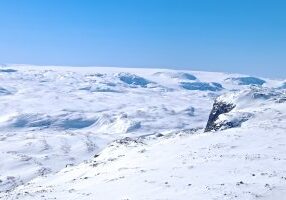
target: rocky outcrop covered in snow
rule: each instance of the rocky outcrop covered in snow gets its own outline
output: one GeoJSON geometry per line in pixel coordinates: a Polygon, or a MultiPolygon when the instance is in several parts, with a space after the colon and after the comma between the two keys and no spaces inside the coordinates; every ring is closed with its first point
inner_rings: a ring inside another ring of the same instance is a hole
{"type": "MultiPolygon", "coordinates": [[[[221,114],[227,113],[231,111],[235,106],[234,104],[230,103],[222,102],[224,101],[215,100],[213,107],[209,116],[209,117],[205,130],[205,132],[207,132],[215,130],[215,131],[221,128],[224,124],[222,123],[216,123],[216,122],[221,114]]],[[[231,126],[231,124],[228,125],[231,126]]]]}
{"type": "Polygon", "coordinates": [[[232,92],[222,95],[216,99],[211,110],[207,124],[205,128],[205,132],[221,130],[230,128],[239,127],[242,123],[247,121],[257,113],[260,111],[256,108],[263,108],[264,105],[271,103],[284,103],[286,98],[285,93],[281,90],[265,88],[257,87],[252,87],[252,88],[237,92],[232,92]]]}

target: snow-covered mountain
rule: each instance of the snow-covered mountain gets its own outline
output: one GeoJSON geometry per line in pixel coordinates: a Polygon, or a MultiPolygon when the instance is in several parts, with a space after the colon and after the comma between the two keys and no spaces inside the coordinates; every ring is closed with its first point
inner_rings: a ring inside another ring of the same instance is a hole
{"type": "Polygon", "coordinates": [[[236,74],[158,69],[58,67],[20,66],[13,65],[0,68],[0,199],[110,199],[114,200],[153,199],[280,199],[286,198],[286,105],[285,80],[277,80],[236,74]]]}

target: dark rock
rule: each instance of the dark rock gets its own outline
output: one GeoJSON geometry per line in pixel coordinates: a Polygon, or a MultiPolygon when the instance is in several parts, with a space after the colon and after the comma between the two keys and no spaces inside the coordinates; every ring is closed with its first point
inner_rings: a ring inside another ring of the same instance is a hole
{"type": "Polygon", "coordinates": [[[143,144],[140,140],[140,138],[134,138],[126,137],[121,139],[115,140],[114,144],[115,143],[122,145],[138,144],[143,144]]]}
{"type": "Polygon", "coordinates": [[[246,113],[242,116],[240,116],[230,121],[225,121],[218,124],[217,125],[218,129],[223,130],[236,127],[240,127],[242,123],[247,121],[249,118],[253,116],[253,114],[247,113],[246,113]]]}
{"type": "Polygon", "coordinates": [[[243,185],[245,183],[243,181],[237,182],[236,186],[237,185],[240,186],[238,185],[243,185]]]}
{"type": "Polygon", "coordinates": [[[254,116],[254,113],[244,112],[239,111],[235,112],[231,111],[240,104],[238,102],[248,100],[246,101],[252,102],[258,100],[264,100],[264,101],[272,99],[278,95],[274,92],[265,91],[260,89],[250,89],[252,90],[247,90],[241,93],[236,93],[226,94],[217,98],[214,103],[206,126],[205,128],[205,132],[221,130],[237,127],[240,127],[242,123],[247,121],[254,116]],[[223,118],[219,116],[223,114],[223,118]]]}
{"type": "Polygon", "coordinates": [[[163,137],[164,135],[160,133],[156,133],[155,136],[158,137],[163,137]]]}
{"type": "MultiPolygon", "coordinates": [[[[230,112],[234,107],[235,109],[235,105],[234,105],[230,103],[223,102],[215,100],[213,107],[209,116],[209,117],[205,130],[205,132],[214,131],[219,130],[224,124],[216,124],[216,121],[220,115],[226,113],[230,112]]],[[[235,125],[230,123],[227,125],[230,126],[235,125]]]]}

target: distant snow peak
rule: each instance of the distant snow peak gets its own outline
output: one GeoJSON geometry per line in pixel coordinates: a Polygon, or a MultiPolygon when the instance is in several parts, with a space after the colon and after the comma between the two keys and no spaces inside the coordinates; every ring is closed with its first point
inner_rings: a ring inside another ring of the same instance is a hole
{"type": "Polygon", "coordinates": [[[164,76],[168,78],[182,80],[197,80],[197,77],[189,73],[183,72],[157,72],[153,74],[156,76],[161,76],[165,77],[164,76]]]}
{"type": "Polygon", "coordinates": [[[241,77],[227,78],[226,81],[231,81],[239,85],[260,85],[260,86],[264,84],[265,82],[266,84],[266,81],[262,79],[254,77],[250,77],[250,76],[248,77],[241,77]]]}
{"type": "Polygon", "coordinates": [[[151,83],[152,82],[144,78],[134,74],[122,72],[120,73],[118,73],[117,76],[121,81],[127,84],[132,86],[147,87],[147,85],[151,83]]]}
{"type": "Polygon", "coordinates": [[[181,82],[180,84],[182,88],[186,89],[187,90],[192,90],[207,91],[211,91],[216,92],[214,91],[219,91],[223,90],[223,88],[221,84],[213,82],[209,83],[205,82],[181,82]]]}

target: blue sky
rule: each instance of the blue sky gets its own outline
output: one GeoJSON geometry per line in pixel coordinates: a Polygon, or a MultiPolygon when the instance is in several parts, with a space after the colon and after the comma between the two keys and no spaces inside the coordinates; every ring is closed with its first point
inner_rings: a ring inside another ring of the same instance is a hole
{"type": "Polygon", "coordinates": [[[168,68],[236,72],[272,77],[286,77],[286,1],[280,0],[24,0],[0,0],[0,63],[19,63],[47,65],[110,66],[168,68]]]}

